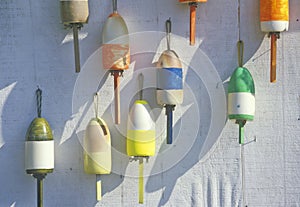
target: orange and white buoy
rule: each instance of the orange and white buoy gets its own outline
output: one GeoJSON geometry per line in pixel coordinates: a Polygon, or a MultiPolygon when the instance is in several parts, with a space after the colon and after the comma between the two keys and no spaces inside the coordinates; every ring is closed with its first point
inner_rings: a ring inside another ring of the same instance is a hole
{"type": "Polygon", "coordinates": [[[260,0],[260,16],[261,30],[264,32],[268,33],[271,38],[271,52],[270,59],[271,63],[270,68],[270,82],[276,82],[276,43],[280,36],[280,32],[286,31],[288,30],[289,22],[289,1],[287,0],[260,0]]]}

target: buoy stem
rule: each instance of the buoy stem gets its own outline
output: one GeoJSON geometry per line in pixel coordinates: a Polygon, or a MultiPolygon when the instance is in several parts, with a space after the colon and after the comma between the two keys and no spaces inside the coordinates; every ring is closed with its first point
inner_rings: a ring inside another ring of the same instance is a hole
{"type": "Polygon", "coordinates": [[[171,30],[171,19],[170,17],[167,21],[166,19],[166,32],[167,36],[166,34],[167,44],[167,50],[170,50],[170,46],[171,36],[170,38],[171,30]]]}
{"type": "Polygon", "coordinates": [[[237,120],[237,122],[239,125],[239,144],[244,144],[244,126],[246,122],[246,120],[237,120]]]}
{"type": "Polygon", "coordinates": [[[144,203],[144,179],[143,174],[144,168],[143,157],[140,157],[139,160],[139,203],[142,204],[144,203]]]}
{"type": "Polygon", "coordinates": [[[95,117],[98,118],[98,114],[99,102],[99,98],[98,93],[97,91],[94,95],[94,105],[95,117]]]}
{"type": "Polygon", "coordinates": [[[244,48],[244,44],[242,40],[240,40],[237,42],[238,56],[238,63],[239,67],[243,67],[243,62],[244,48]]]}
{"type": "Polygon", "coordinates": [[[121,73],[120,71],[113,71],[114,79],[114,88],[115,104],[115,124],[120,124],[120,90],[119,86],[121,73]]]}
{"type": "Polygon", "coordinates": [[[142,73],[140,73],[139,76],[139,99],[142,100],[143,98],[143,85],[144,77],[142,73]]]}
{"type": "Polygon", "coordinates": [[[37,179],[37,206],[39,207],[43,207],[43,179],[45,178],[46,174],[33,174],[33,177],[37,179]]]}
{"type": "Polygon", "coordinates": [[[275,32],[276,33],[270,33],[271,41],[271,48],[270,63],[271,61],[270,68],[270,82],[272,83],[276,82],[276,56],[277,50],[276,52],[277,48],[277,40],[279,37],[279,33],[275,32]]]}
{"type": "Polygon", "coordinates": [[[73,32],[74,49],[75,65],[75,69],[76,73],[79,73],[80,71],[80,56],[79,45],[78,30],[80,27],[80,25],[76,23],[74,24],[72,24],[73,32]]]}
{"type": "Polygon", "coordinates": [[[113,13],[117,13],[117,0],[112,0],[113,8],[113,13]]]}
{"type": "Polygon", "coordinates": [[[166,108],[167,124],[167,144],[172,144],[173,130],[173,111],[175,107],[175,105],[167,105],[165,106],[166,108]]]}
{"type": "Polygon", "coordinates": [[[97,175],[96,173],[96,197],[97,201],[103,200],[102,199],[102,186],[101,179],[100,175],[97,175]]]}
{"type": "Polygon", "coordinates": [[[195,40],[196,26],[196,15],[197,3],[195,2],[193,2],[189,4],[190,6],[190,45],[194,46],[193,45],[195,44],[195,40]]]}
{"type": "Polygon", "coordinates": [[[39,118],[41,118],[41,114],[42,102],[42,91],[39,87],[36,91],[37,105],[37,114],[39,118]]]}

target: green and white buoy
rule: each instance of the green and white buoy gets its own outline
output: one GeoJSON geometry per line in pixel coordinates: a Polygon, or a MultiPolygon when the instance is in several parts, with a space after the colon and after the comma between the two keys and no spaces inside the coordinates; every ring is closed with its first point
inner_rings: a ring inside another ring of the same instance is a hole
{"type": "MultiPolygon", "coordinates": [[[[255,87],[254,82],[252,76],[248,70],[248,69],[242,66],[242,55],[239,63],[240,66],[236,68],[231,77],[229,82],[228,89],[228,115],[229,119],[235,119],[237,124],[239,125],[239,143],[242,144],[244,143],[244,126],[247,121],[251,121],[254,119],[255,109],[255,87]]],[[[238,44],[242,44],[241,40],[238,44]]],[[[239,53],[240,55],[240,50],[239,53]]]]}

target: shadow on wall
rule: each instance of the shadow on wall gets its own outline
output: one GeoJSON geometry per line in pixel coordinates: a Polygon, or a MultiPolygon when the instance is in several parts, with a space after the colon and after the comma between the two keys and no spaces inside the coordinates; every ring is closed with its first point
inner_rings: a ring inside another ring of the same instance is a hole
{"type": "Polygon", "coordinates": [[[223,85],[213,65],[205,54],[199,48],[190,62],[185,62],[183,58],[183,63],[189,67],[186,74],[184,96],[184,101],[183,105],[191,105],[185,112],[181,114],[180,121],[176,122],[174,129],[174,137],[176,137],[172,145],[166,145],[164,138],[148,180],[146,187],[146,191],[153,192],[160,189],[164,189],[159,203],[159,207],[167,203],[171,195],[178,178],[183,175],[196,164],[200,161],[204,161],[208,157],[220,134],[226,122],[226,101],[223,85]]]}

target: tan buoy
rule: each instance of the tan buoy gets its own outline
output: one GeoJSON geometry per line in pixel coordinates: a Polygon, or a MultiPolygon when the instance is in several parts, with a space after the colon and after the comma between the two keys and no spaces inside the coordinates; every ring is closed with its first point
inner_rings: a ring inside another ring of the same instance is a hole
{"type": "Polygon", "coordinates": [[[72,28],[73,30],[74,47],[75,65],[75,69],[76,73],[80,72],[80,54],[79,49],[78,30],[80,30],[83,26],[83,24],[87,23],[89,15],[88,0],[60,0],[61,19],[66,28],[72,28]]]}
{"type": "MultiPolygon", "coordinates": [[[[111,141],[110,132],[108,127],[104,120],[98,117],[98,93],[95,93],[94,97],[95,113],[95,117],[90,120],[87,126],[85,131],[85,135],[83,144],[84,148],[84,171],[89,174],[96,174],[96,176],[102,174],[110,174],[111,172],[112,161],[111,160],[111,141]]],[[[98,201],[102,199],[101,184],[101,180],[97,178],[96,189],[96,196],[98,201]]]]}

